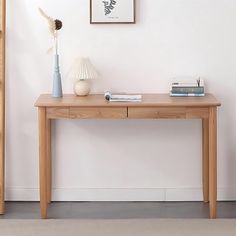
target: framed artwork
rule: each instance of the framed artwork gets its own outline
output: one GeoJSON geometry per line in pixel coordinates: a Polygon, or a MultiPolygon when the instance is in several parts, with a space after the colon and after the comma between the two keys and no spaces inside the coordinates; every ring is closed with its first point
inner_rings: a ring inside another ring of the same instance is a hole
{"type": "Polygon", "coordinates": [[[93,24],[134,24],[135,22],[135,0],[90,0],[90,23],[93,24]]]}

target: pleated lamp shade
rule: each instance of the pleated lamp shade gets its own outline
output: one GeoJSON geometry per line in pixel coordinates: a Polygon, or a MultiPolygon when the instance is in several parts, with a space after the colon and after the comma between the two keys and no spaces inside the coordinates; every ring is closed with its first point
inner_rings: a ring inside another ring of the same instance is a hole
{"type": "Polygon", "coordinates": [[[71,77],[77,80],[81,80],[96,79],[98,76],[98,74],[96,70],[89,59],[89,58],[82,57],[84,58],[80,58],[76,59],[71,69],[70,76],[71,77]]]}

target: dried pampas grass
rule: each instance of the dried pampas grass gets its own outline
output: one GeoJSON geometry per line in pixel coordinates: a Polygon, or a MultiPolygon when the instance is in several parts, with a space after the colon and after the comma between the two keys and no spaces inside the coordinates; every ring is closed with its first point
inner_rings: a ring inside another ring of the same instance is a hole
{"type": "MultiPolygon", "coordinates": [[[[63,25],[61,20],[56,19],[54,20],[53,18],[49,16],[40,8],[38,8],[38,9],[40,13],[48,22],[48,24],[49,30],[52,36],[54,37],[55,41],[55,49],[57,54],[57,47],[58,41],[57,43],[58,39],[57,41],[58,36],[57,31],[61,29],[63,25]]],[[[48,51],[48,53],[52,51],[53,48],[50,48],[48,51]]]]}
{"type": "Polygon", "coordinates": [[[60,30],[62,27],[62,21],[61,21],[57,19],[54,20],[54,19],[49,16],[40,8],[39,9],[40,14],[48,21],[48,22],[50,33],[54,36],[56,36],[56,31],[60,30]]]}
{"type": "Polygon", "coordinates": [[[55,37],[56,36],[55,33],[56,29],[56,25],[54,19],[47,15],[45,13],[40,7],[39,10],[39,11],[42,16],[48,21],[49,30],[51,34],[55,37]]]}

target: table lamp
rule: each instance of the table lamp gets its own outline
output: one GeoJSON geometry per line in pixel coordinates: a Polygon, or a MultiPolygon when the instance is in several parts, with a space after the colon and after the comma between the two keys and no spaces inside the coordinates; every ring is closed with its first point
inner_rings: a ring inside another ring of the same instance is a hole
{"type": "Polygon", "coordinates": [[[74,63],[71,69],[71,73],[70,74],[72,78],[76,79],[75,83],[74,84],[74,93],[79,96],[86,96],[89,94],[90,90],[90,81],[88,80],[95,79],[98,77],[98,74],[96,70],[89,59],[90,58],[77,58],[74,63]]]}

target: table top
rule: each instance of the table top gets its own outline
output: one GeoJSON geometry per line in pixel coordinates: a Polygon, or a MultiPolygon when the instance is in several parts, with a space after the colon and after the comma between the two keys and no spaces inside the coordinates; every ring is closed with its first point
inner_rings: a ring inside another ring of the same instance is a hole
{"type": "Polygon", "coordinates": [[[189,107],[200,107],[221,106],[220,102],[211,94],[207,94],[203,97],[170,97],[169,94],[142,94],[142,102],[110,102],[105,99],[103,94],[93,94],[88,96],[80,97],[82,96],[77,96],[73,94],[67,94],[60,98],[54,98],[49,94],[41,94],[34,105],[37,107],[156,107],[154,106],[161,107],[178,107],[182,106],[189,107]]]}

